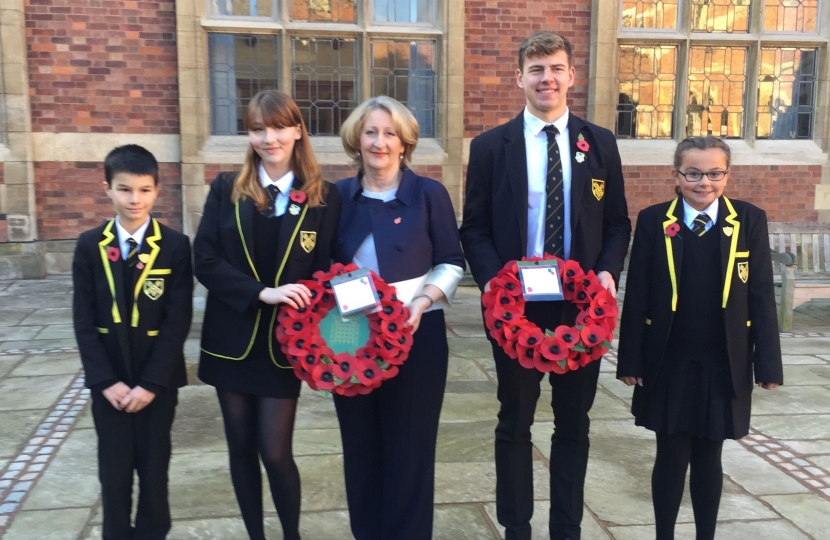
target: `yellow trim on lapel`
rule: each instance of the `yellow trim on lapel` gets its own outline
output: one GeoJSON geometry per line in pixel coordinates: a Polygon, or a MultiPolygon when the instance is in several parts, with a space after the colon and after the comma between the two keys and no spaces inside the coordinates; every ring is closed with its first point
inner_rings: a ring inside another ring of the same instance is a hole
{"type": "Polygon", "coordinates": [[[109,332],[108,328],[96,327],[98,333],[103,334],[108,334],[109,332]]]}
{"type": "Polygon", "coordinates": [[[677,222],[677,218],[674,214],[679,198],[676,198],[671,204],[668,209],[666,215],[669,219],[663,222],[663,229],[667,254],[669,274],[672,287],[672,303],[671,307],[673,312],[677,310],[678,294],[678,288],[675,268],[673,254],[672,239],[664,232],[668,226],[677,222]]]}
{"type": "Polygon", "coordinates": [[[259,281],[261,281],[248,250],[244,235],[241,224],[239,209],[239,200],[235,204],[235,213],[237,226],[241,241],[242,245],[246,258],[253,273],[255,278],[259,281]]]}
{"type": "MultiPolygon", "coordinates": [[[[277,287],[292,248],[308,210],[308,205],[305,204],[288,244],[281,263],[275,278],[275,287],[277,287]]],[[[279,308],[275,306],[269,325],[268,339],[269,353],[273,363],[278,367],[284,369],[293,369],[292,365],[286,366],[281,365],[276,361],[273,350],[274,324],[279,308]]]]}
{"type": "Polygon", "coordinates": [[[109,221],[103,231],[104,239],[99,244],[99,249],[105,274],[112,297],[113,301],[111,313],[114,323],[121,323],[122,321],[117,305],[116,294],[116,290],[109,259],[107,256],[107,248],[115,237],[111,231],[115,221],[114,219],[109,221]]]}
{"type": "Polygon", "coordinates": [[[751,327],[752,322],[753,321],[749,320],[747,322],[747,327],[751,327]]]}
{"type": "Polygon", "coordinates": [[[159,330],[151,330],[147,332],[147,335],[150,337],[155,337],[159,335],[159,330]]]}
{"type": "Polygon", "coordinates": [[[731,283],[737,252],[737,247],[741,224],[736,218],[737,213],[727,197],[723,196],[724,202],[730,213],[729,215],[725,217],[725,221],[732,225],[734,230],[731,236],[731,242],[729,255],[724,284],[722,308],[726,308],[731,287],[731,283]]]}
{"type": "Polygon", "coordinates": [[[145,237],[144,241],[151,247],[151,251],[149,255],[149,259],[144,268],[136,284],[134,291],[134,298],[131,322],[131,327],[137,327],[139,320],[138,299],[140,292],[147,277],[152,270],[152,267],[160,251],[160,249],[156,242],[162,238],[158,222],[154,219],[151,219],[153,228],[153,235],[145,237]]]}
{"type": "Polygon", "coordinates": [[[172,273],[172,269],[153,269],[147,274],[151,276],[156,275],[171,275],[172,273]]]}

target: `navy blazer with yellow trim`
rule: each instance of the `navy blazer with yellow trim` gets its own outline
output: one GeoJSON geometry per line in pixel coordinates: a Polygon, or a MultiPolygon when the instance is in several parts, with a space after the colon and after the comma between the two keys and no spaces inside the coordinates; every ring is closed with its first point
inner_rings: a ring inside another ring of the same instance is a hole
{"type": "MultiPolygon", "coordinates": [[[[722,304],[732,382],[735,395],[743,396],[752,392],[754,367],[754,382],[783,383],[783,376],[766,216],[764,211],[746,202],[722,196],[719,200],[718,220],[706,234],[718,234],[721,246],[722,304]]],[[[679,199],[645,208],[638,217],[628,272],[619,338],[617,376],[643,377],[644,391],[649,391],[655,383],[664,357],[672,354],[666,348],[677,308],[678,290],[683,253],[683,240],[684,206],[679,199]],[[681,226],[680,232],[672,237],[665,233],[666,228],[675,223],[681,226]]]]}
{"type": "MultiPolygon", "coordinates": [[[[481,289],[508,261],[520,259],[526,255],[528,220],[528,184],[523,112],[515,118],[476,137],[471,143],[462,224],[460,231],[462,245],[474,279],[481,289]]],[[[570,148],[573,155],[571,161],[571,235],[570,258],[579,262],[585,270],[608,271],[618,283],[630,240],[631,227],[626,203],[621,163],[615,136],[608,130],[580,118],[571,113],[568,122],[570,148]],[[581,163],[573,159],[578,151],[577,142],[581,133],[590,147],[581,163]],[[593,192],[595,182],[603,191],[593,192]]]]}
{"type": "MultiPolygon", "coordinates": [[[[201,349],[203,353],[229,360],[244,360],[250,351],[259,324],[269,324],[269,337],[273,362],[273,332],[276,315],[276,309],[269,321],[263,321],[258,296],[265,287],[274,287],[307,279],[317,270],[328,270],[331,265],[331,246],[336,234],[340,210],[340,197],[333,185],[328,184],[323,205],[311,208],[304,202],[299,204],[292,201],[282,219],[278,241],[278,270],[275,283],[261,283],[255,267],[256,255],[253,240],[253,215],[258,211],[254,202],[248,198],[235,204],[230,201],[236,172],[222,173],[212,182],[194,244],[195,272],[197,278],[208,290],[202,334],[201,349]],[[308,251],[302,247],[302,238],[314,238],[314,245],[308,251]],[[292,213],[291,206],[299,206],[299,211],[292,213]]],[[[302,184],[300,178],[295,178],[295,188],[302,184]]]]}
{"type": "Polygon", "coordinates": [[[81,234],[77,242],[72,268],[73,278],[73,317],[75,333],[85,373],[85,384],[91,388],[105,382],[123,382],[131,386],[144,382],[163,388],[177,388],[187,384],[183,347],[191,324],[193,280],[189,237],[152,219],[142,243],[140,253],[146,261],[142,267],[133,269],[133,310],[127,314],[123,283],[125,266],[119,260],[109,261],[107,250],[112,247],[120,252],[118,235],[112,220],[81,234]]]}

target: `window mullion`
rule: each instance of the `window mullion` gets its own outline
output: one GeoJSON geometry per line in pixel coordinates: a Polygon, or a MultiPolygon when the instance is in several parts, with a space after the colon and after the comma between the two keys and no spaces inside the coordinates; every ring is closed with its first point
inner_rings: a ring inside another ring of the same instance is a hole
{"type": "Polygon", "coordinates": [[[688,116],[687,114],[688,100],[689,63],[690,47],[690,42],[688,38],[678,44],[677,62],[678,70],[678,75],[676,83],[676,90],[675,125],[674,138],[679,141],[686,137],[688,116]]]}
{"type": "Polygon", "coordinates": [[[756,124],[758,101],[758,88],[760,53],[761,43],[759,38],[753,45],[749,47],[747,73],[747,80],[745,97],[744,134],[743,139],[750,144],[755,143],[757,128],[756,124]]]}

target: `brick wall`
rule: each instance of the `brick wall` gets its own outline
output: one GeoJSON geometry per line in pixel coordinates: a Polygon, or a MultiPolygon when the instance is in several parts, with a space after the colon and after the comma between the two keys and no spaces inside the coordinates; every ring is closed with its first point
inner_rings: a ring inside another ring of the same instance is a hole
{"type": "MultiPolygon", "coordinates": [[[[103,164],[96,162],[40,162],[34,164],[37,181],[35,187],[37,206],[39,240],[75,239],[81,232],[97,226],[105,219],[114,216],[113,204],[105,192],[103,164]]],[[[152,215],[168,226],[180,230],[182,225],[181,173],[180,164],[160,163],[160,193],[153,210],[152,215]]]]}
{"type": "MultiPolygon", "coordinates": [[[[728,197],[744,200],[766,210],[768,221],[789,222],[818,221],[817,211],[813,210],[816,185],[821,181],[821,166],[733,166],[730,180],[724,192],[728,197]]],[[[626,182],[626,195],[629,207],[629,214],[634,224],[640,210],[650,205],[666,201],[674,197],[674,181],[671,174],[672,168],[668,166],[631,166],[623,168],[626,182]]]]}
{"type": "Polygon", "coordinates": [[[525,104],[523,91],[516,86],[517,53],[521,40],[536,31],[543,30],[559,31],[569,39],[573,46],[573,63],[576,69],[576,84],[568,93],[569,106],[574,113],[584,117],[587,109],[587,93],[590,41],[590,0],[565,0],[561,2],[539,2],[528,0],[495,3],[484,0],[466,0],[465,5],[465,42],[464,137],[473,137],[516,116],[525,104]]]}
{"type": "Polygon", "coordinates": [[[150,133],[174,134],[179,132],[178,116],[177,61],[175,38],[175,9],[173,1],[73,0],[26,0],[25,12],[33,130],[53,132],[150,133]]]}

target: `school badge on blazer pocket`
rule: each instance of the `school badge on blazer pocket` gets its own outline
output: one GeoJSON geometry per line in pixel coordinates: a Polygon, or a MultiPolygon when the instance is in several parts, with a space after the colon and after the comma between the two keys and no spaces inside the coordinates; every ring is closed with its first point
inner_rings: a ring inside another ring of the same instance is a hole
{"type": "Polygon", "coordinates": [[[148,279],[144,281],[143,287],[143,291],[146,296],[152,300],[156,300],[162,296],[164,292],[164,281],[163,277],[158,279],[148,279]]]}
{"type": "Polygon", "coordinates": [[[310,253],[314,248],[316,244],[316,240],[317,232],[313,231],[300,231],[300,244],[303,249],[306,253],[310,253]]]}
{"type": "Polygon", "coordinates": [[[737,266],[738,270],[738,275],[743,283],[747,283],[748,279],[749,271],[749,265],[748,261],[746,262],[739,262],[737,266]]]}
{"type": "Polygon", "coordinates": [[[592,183],[591,187],[592,189],[592,193],[599,202],[603,198],[604,194],[604,180],[592,179],[592,183]]]}

